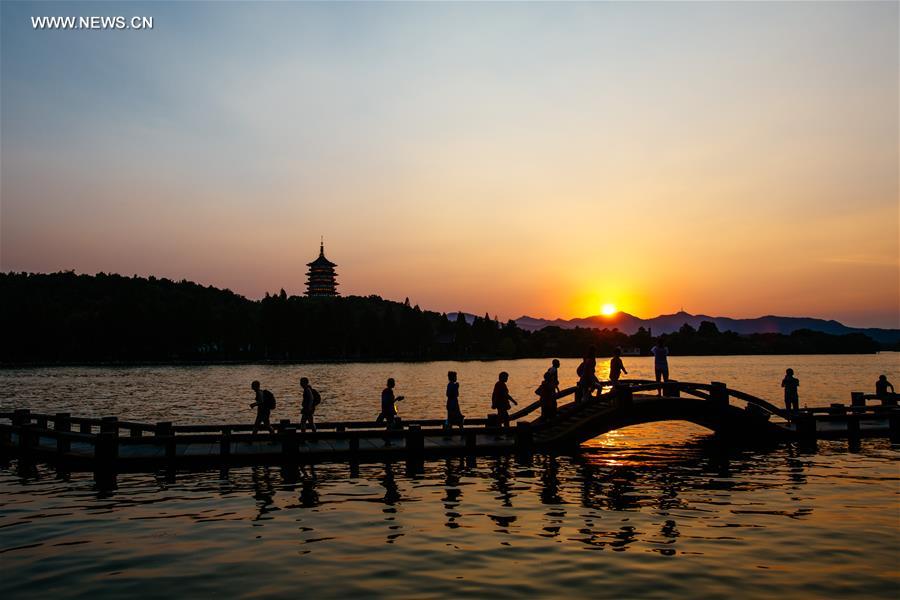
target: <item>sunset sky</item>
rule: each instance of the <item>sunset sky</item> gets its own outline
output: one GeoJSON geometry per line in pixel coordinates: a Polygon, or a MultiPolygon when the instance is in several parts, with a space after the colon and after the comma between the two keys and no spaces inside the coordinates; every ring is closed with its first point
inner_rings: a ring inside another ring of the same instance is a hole
{"type": "Polygon", "coordinates": [[[498,3],[492,4],[138,3],[1,3],[0,145],[2,165],[1,270],[107,272],[185,278],[259,298],[267,291],[304,292],[305,270],[324,234],[328,258],[337,263],[341,293],[405,298],[433,310],[565,318],[598,314],[605,303],[645,318],[679,310],[742,318],[770,314],[834,318],[851,325],[900,327],[900,222],[898,134],[899,3],[498,3]],[[31,15],[141,15],[155,18],[150,31],[34,31],[31,15]]]}

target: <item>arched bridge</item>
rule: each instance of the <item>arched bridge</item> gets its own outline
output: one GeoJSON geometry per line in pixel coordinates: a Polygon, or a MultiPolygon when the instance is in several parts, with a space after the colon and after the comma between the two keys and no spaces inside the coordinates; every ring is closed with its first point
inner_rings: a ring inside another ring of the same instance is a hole
{"type": "MultiPolygon", "coordinates": [[[[610,385],[609,389],[580,402],[573,402],[560,407],[556,416],[547,420],[539,419],[531,423],[535,445],[552,446],[575,445],[616,429],[633,425],[670,420],[688,421],[729,437],[763,439],[789,437],[796,434],[797,425],[789,423],[787,412],[762,399],[730,388],[722,383],[701,384],[671,381],[662,384],[641,380],[629,380],[610,385]]],[[[539,401],[513,414],[512,418],[523,418],[540,407],[539,401]]],[[[575,394],[577,388],[568,388],[557,394],[558,399],[575,394]]]]}

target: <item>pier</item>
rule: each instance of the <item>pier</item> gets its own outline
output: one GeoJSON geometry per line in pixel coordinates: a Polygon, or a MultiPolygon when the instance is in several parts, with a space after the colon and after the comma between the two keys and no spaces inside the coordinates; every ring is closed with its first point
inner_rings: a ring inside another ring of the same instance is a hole
{"type": "MultiPolygon", "coordinates": [[[[900,413],[895,396],[880,397],[859,392],[851,393],[851,403],[804,409],[790,414],[767,401],[719,383],[656,382],[631,380],[614,383],[605,381],[598,394],[582,402],[570,402],[559,407],[556,417],[548,420],[533,418],[541,403],[535,402],[509,415],[516,425],[509,428],[499,428],[495,416],[466,420],[464,430],[447,428],[443,420],[411,419],[390,430],[375,422],[349,421],[317,423],[317,432],[300,432],[298,424],[286,419],[274,424],[275,433],[252,434],[253,424],[180,425],[169,422],[144,423],[122,420],[117,417],[83,418],[66,413],[46,414],[23,409],[0,413],[0,451],[17,457],[64,462],[70,469],[138,471],[169,467],[327,461],[364,462],[397,458],[411,460],[444,455],[480,455],[538,451],[570,451],[585,441],[621,427],[667,420],[688,421],[709,429],[724,440],[738,444],[785,440],[848,439],[851,443],[865,437],[888,437],[900,443],[900,413]]],[[[575,387],[559,391],[558,400],[575,394],[575,387]]]]}

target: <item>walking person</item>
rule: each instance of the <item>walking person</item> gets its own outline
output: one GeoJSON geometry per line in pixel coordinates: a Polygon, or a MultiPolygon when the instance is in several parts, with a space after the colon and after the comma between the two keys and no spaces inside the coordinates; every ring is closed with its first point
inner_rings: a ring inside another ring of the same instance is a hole
{"type": "Polygon", "coordinates": [[[554,382],[553,378],[549,370],[545,374],[542,382],[534,393],[539,396],[540,400],[541,413],[540,420],[546,421],[555,417],[557,409],[556,395],[558,391],[558,384],[554,382]]]}
{"type": "Polygon", "coordinates": [[[582,402],[590,399],[592,390],[600,383],[596,376],[596,350],[594,346],[590,346],[582,361],[577,368],[576,372],[579,377],[576,393],[575,402],[582,402]]]}
{"type": "Polygon", "coordinates": [[[554,392],[559,393],[559,377],[558,373],[560,365],[560,361],[557,359],[553,359],[550,367],[545,374],[545,378],[549,377],[553,387],[554,392]]]}
{"type": "Polygon", "coordinates": [[[621,348],[617,347],[614,351],[614,355],[610,362],[609,378],[612,382],[616,382],[619,380],[622,373],[627,375],[628,373],[624,366],[621,356],[622,352],[621,348]]]}
{"type": "Polygon", "coordinates": [[[447,427],[451,429],[454,425],[458,425],[461,431],[463,430],[464,418],[459,405],[459,383],[457,379],[457,373],[454,371],[448,371],[448,382],[446,390],[447,427]]]}
{"type": "MultiPolygon", "coordinates": [[[[656,345],[650,350],[654,357],[654,361],[655,379],[657,383],[669,381],[669,369],[667,359],[669,355],[669,351],[664,343],[664,339],[661,335],[657,341],[656,345]]],[[[663,392],[662,385],[658,389],[658,396],[662,396],[663,392]]]]}
{"type": "Polygon", "coordinates": [[[314,415],[316,407],[321,401],[321,397],[318,391],[311,387],[308,377],[301,377],[300,381],[300,385],[302,389],[301,415],[300,426],[301,432],[305,432],[308,423],[312,431],[316,433],[317,429],[314,420],[314,415]]]}
{"type": "Polygon", "coordinates": [[[508,372],[501,372],[495,385],[492,394],[492,408],[497,409],[499,425],[508,428],[510,427],[510,421],[508,412],[510,407],[510,403],[517,405],[519,404],[510,396],[507,384],[509,377],[508,372]]]}
{"type": "Polygon", "coordinates": [[[395,396],[394,391],[396,383],[394,378],[389,378],[381,395],[381,411],[376,420],[376,423],[386,422],[389,429],[393,427],[398,418],[398,414],[395,403],[404,400],[403,396],[395,396]]]}
{"type": "Polygon", "coordinates": [[[259,381],[254,380],[251,384],[251,389],[254,391],[255,397],[254,403],[250,404],[250,408],[257,408],[257,413],[256,418],[252,432],[252,435],[256,435],[260,427],[265,426],[273,436],[276,432],[270,422],[271,411],[275,408],[276,403],[274,395],[268,389],[261,389],[261,385],[259,381]]]}
{"type": "Polygon", "coordinates": [[[794,377],[794,372],[792,368],[788,368],[781,384],[784,389],[784,401],[786,409],[789,413],[794,412],[799,410],[799,399],[798,388],[800,384],[799,380],[794,377]]]}

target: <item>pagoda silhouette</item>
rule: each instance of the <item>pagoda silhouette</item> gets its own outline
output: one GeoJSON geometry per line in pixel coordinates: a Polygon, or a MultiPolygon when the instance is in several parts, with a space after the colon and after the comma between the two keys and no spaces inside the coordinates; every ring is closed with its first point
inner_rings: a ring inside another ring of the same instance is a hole
{"type": "Polygon", "coordinates": [[[334,297],[339,295],[336,289],[336,275],[335,268],[337,265],[329,261],[324,254],[324,239],[320,243],[320,252],[318,258],[312,262],[307,264],[309,268],[307,275],[307,288],[306,295],[309,297],[334,297]]]}

